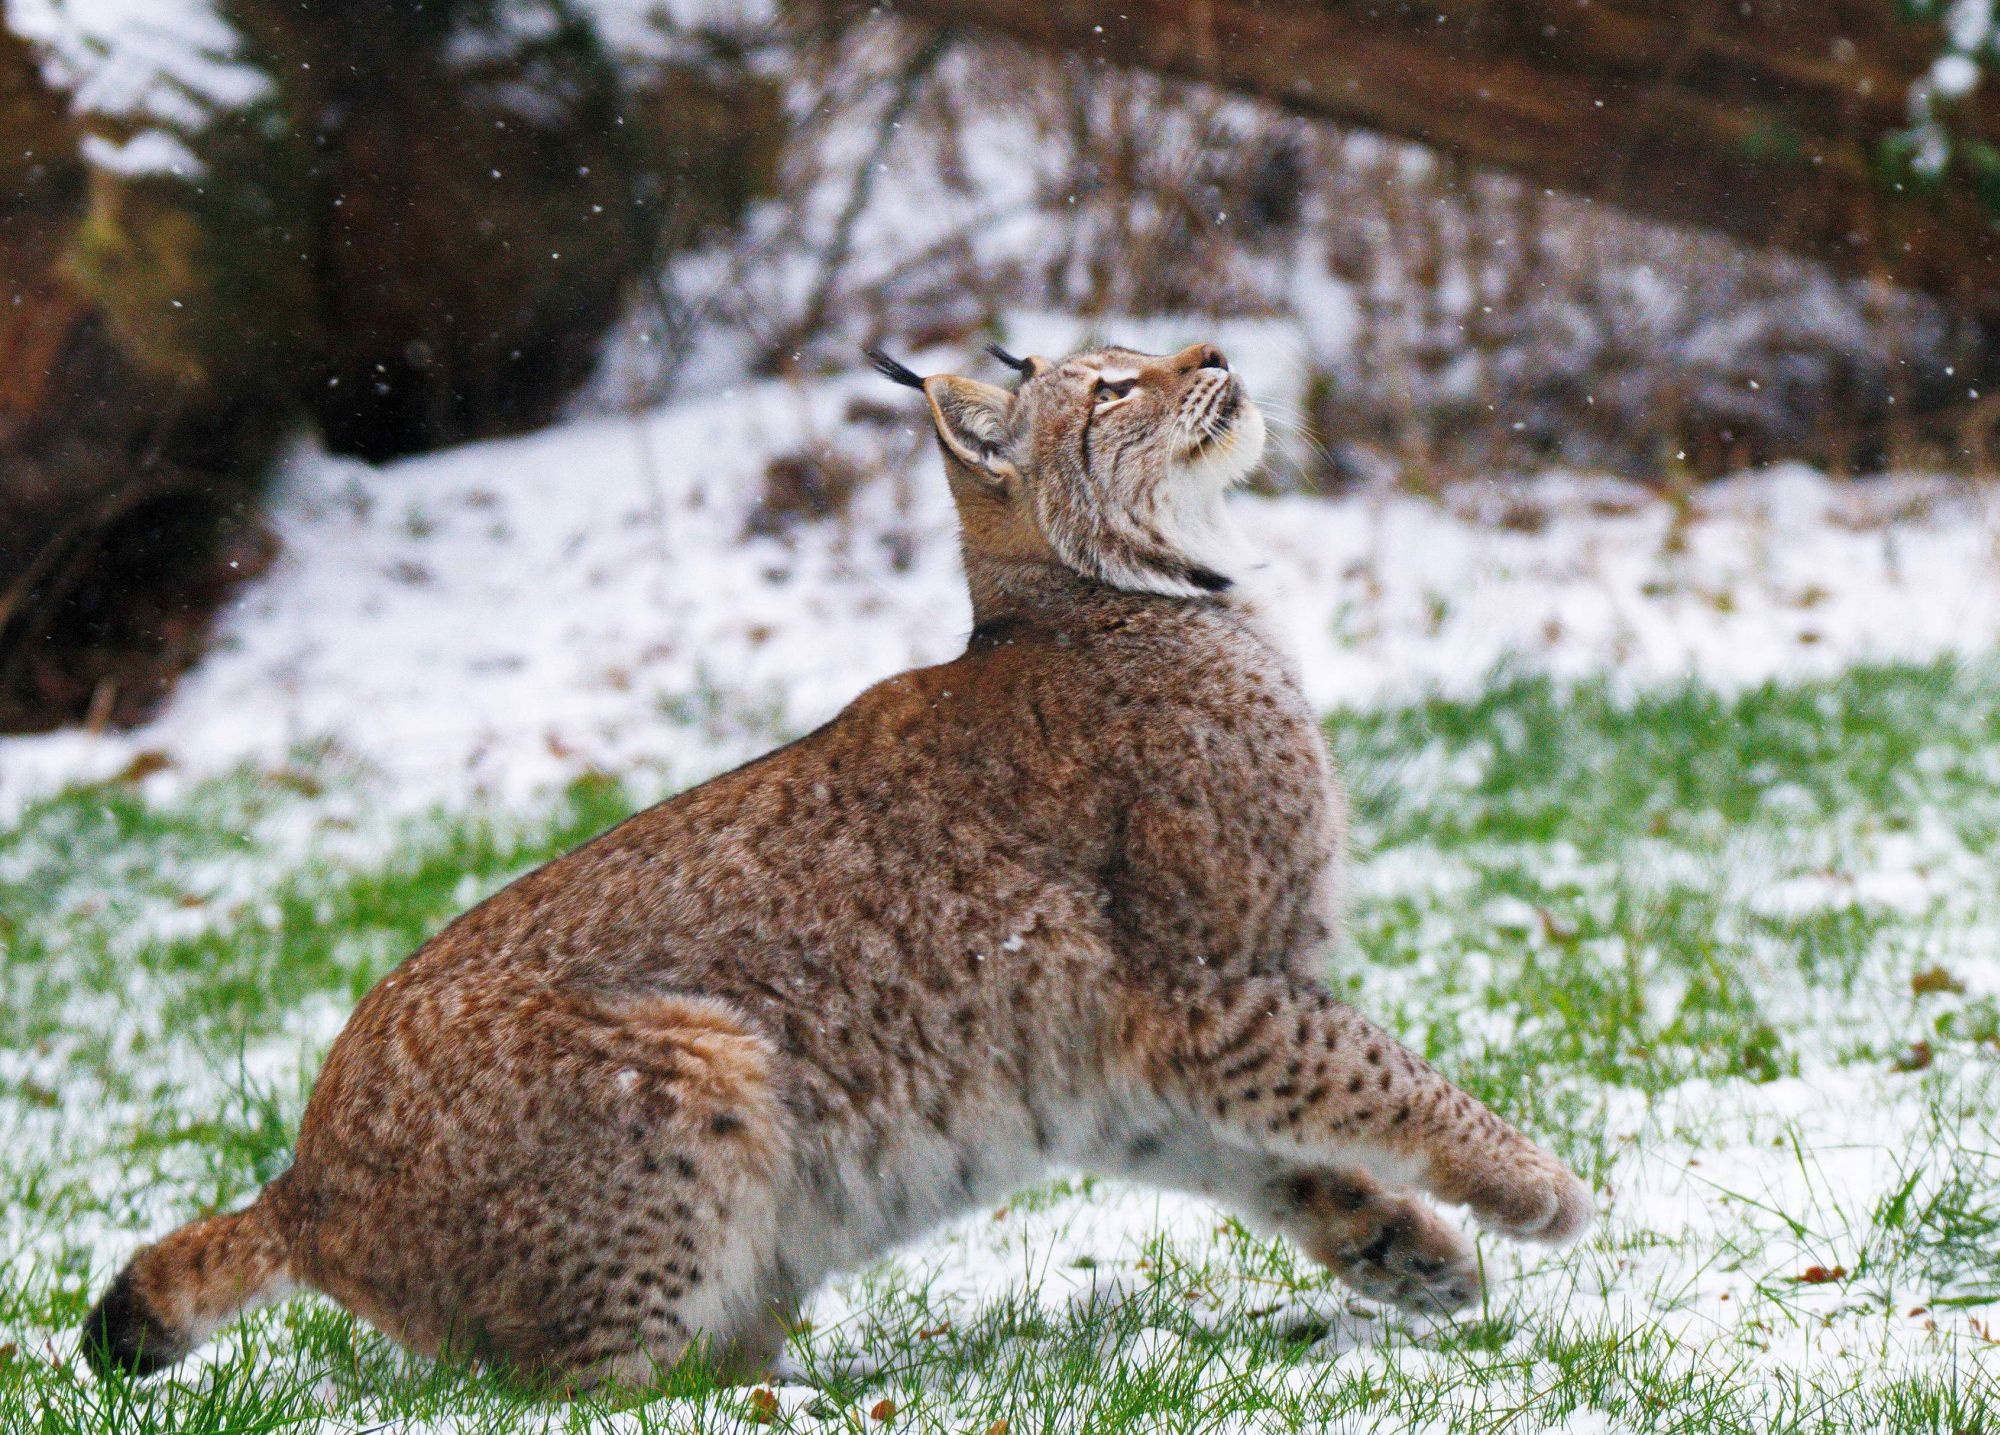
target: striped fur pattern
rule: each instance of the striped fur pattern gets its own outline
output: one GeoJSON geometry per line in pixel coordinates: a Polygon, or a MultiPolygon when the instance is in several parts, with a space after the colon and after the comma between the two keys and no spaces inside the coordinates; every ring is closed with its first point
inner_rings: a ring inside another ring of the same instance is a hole
{"type": "Polygon", "coordinates": [[[1343,801],[1295,670],[1241,591],[1221,493],[1258,460],[1262,421],[1221,354],[1205,344],[1168,357],[1104,348],[1058,360],[1026,359],[1014,389],[949,375],[922,380],[960,516],[976,626],[962,657],[876,684],[818,732],[651,809],[509,886],[448,925],[366,995],[331,1051],[305,1114],[293,1166],[244,1211],[187,1227],[139,1253],[85,1322],[84,1351],[100,1371],[148,1372],[176,1360],[237,1309],[300,1285],[326,1294],[415,1351],[475,1358],[572,1390],[603,1382],[644,1389],[694,1352],[739,1376],[763,1370],[798,1304],[824,1279],[1060,1166],[1103,1171],[1209,1196],[1301,1246],[1364,1294],[1420,1308],[1453,1309],[1479,1290],[1467,1242],[1424,1198],[1465,1205],[1484,1224],[1524,1240],[1565,1241],[1590,1219],[1590,1193],[1564,1167],[1320,984],[1336,922],[1343,801]]]}

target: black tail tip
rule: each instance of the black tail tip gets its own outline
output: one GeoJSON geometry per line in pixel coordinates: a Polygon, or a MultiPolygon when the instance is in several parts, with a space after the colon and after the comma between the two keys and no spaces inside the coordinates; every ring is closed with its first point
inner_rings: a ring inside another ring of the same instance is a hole
{"type": "Polygon", "coordinates": [[[81,1329],[81,1354],[101,1379],[117,1375],[143,1379],[174,1363],[184,1354],[174,1336],[140,1294],[129,1270],[121,1273],[86,1317],[81,1329]]]}

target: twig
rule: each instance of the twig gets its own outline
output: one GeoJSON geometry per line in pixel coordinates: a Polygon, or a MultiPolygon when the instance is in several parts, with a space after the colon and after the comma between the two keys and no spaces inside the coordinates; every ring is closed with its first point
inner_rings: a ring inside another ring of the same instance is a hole
{"type": "Polygon", "coordinates": [[[912,55],[897,77],[893,96],[878,120],[874,138],[858,169],[823,256],[816,282],[806,309],[792,331],[795,336],[811,336],[824,325],[838,279],[850,256],[855,230],[870,201],[876,175],[903,118],[927,78],[949,48],[954,38],[950,30],[938,30],[912,55]]]}

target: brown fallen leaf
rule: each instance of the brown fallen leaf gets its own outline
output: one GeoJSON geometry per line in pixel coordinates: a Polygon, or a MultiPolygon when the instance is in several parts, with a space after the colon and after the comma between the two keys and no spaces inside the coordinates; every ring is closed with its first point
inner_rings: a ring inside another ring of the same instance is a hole
{"type": "Polygon", "coordinates": [[[324,794],[324,785],[311,774],[292,768],[284,768],[264,773],[264,781],[274,787],[308,798],[316,798],[324,794]]]}
{"type": "Polygon", "coordinates": [[[1008,1435],[1009,1424],[1005,1417],[994,1419],[987,1429],[984,1435],[1008,1435]]]}
{"type": "Polygon", "coordinates": [[[1919,1040],[1911,1045],[1907,1051],[1893,1060],[1891,1066],[1894,1071],[1908,1073],[1925,1070],[1932,1065],[1935,1055],[1933,1049],[1927,1041],[1919,1040]]]}
{"type": "Polygon", "coordinates": [[[11,1341],[0,1345],[0,1370],[4,1370],[12,1364],[18,1353],[18,1347],[16,1343],[11,1341]]]}
{"type": "Polygon", "coordinates": [[[174,764],[167,754],[156,749],[145,749],[136,754],[126,766],[112,780],[122,784],[136,784],[155,774],[166,770],[174,764]]]}
{"type": "Polygon", "coordinates": [[[870,1418],[878,1422],[886,1422],[893,1419],[897,1411],[897,1407],[892,1399],[885,1398],[878,1401],[870,1410],[870,1418]]]}
{"type": "Polygon", "coordinates": [[[751,1391],[748,1399],[750,1419],[756,1423],[765,1424],[771,1423],[779,1412],[779,1403],[774,1392],[767,1388],[760,1387],[751,1391]]]}
{"type": "Polygon", "coordinates": [[[1959,994],[1965,991],[1964,983],[1942,966],[1934,966],[1912,974],[1908,982],[1913,995],[1918,997],[1934,994],[1959,994]]]}
{"type": "Polygon", "coordinates": [[[1561,919],[1545,907],[1537,905],[1534,910],[1543,939],[1554,945],[1568,947],[1577,942],[1578,930],[1574,925],[1561,919]]]}
{"type": "Polygon", "coordinates": [[[1792,1278],[1794,1283],[1809,1284],[1822,1284],[1834,1282],[1844,1279],[1848,1273],[1845,1267],[1837,1266],[1829,1268],[1817,1265],[1808,1267],[1802,1274],[1792,1278]]]}

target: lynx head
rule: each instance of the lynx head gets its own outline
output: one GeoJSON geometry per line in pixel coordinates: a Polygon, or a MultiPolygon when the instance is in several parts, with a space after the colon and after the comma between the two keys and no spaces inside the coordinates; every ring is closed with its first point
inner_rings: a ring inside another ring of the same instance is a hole
{"type": "Polygon", "coordinates": [[[1226,490],[1253,470],[1264,449],[1264,420],[1218,348],[1202,343],[1165,357],[1117,347],[1093,348],[1054,362],[991,351],[1022,376],[1014,390],[948,374],[921,378],[881,355],[873,356],[884,374],[925,392],[962,522],[969,569],[980,559],[1051,560],[1079,574],[1125,591],[1194,597],[1225,591],[1240,560],[1222,500],[1226,490]]]}

